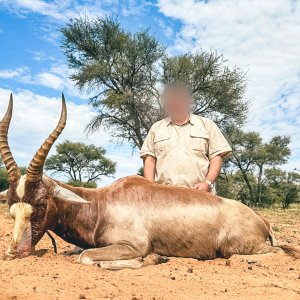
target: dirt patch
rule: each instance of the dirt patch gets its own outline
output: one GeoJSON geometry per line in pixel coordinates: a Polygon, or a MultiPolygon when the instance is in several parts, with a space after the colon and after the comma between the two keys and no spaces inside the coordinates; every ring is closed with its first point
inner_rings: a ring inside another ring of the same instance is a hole
{"type": "MultiPolygon", "coordinates": [[[[228,260],[222,259],[217,259],[209,261],[198,261],[194,259],[171,259],[168,263],[156,266],[150,266],[137,270],[106,271],[96,266],[84,266],[76,263],[77,256],[65,256],[63,252],[73,249],[71,245],[56,237],[59,252],[56,256],[52,251],[50,239],[45,235],[36,248],[38,255],[26,258],[9,261],[0,260],[0,299],[133,299],[211,299],[215,298],[224,299],[300,299],[300,260],[294,260],[286,255],[278,254],[273,254],[249,256],[234,256],[228,260]]],[[[286,242],[300,245],[300,207],[285,211],[280,209],[274,210],[262,210],[261,212],[271,223],[279,242],[286,242]]],[[[10,242],[13,220],[6,215],[4,205],[0,205],[0,254],[4,253],[10,242]]]]}

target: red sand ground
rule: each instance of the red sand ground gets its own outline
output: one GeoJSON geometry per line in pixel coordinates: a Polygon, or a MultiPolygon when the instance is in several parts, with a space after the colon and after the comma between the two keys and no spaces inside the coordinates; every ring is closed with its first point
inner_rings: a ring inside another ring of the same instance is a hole
{"type": "MultiPolygon", "coordinates": [[[[9,261],[0,260],[0,299],[136,299],[215,299],[300,299],[300,260],[295,260],[283,254],[273,254],[249,256],[235,256],[228,260],[222,259],[217,259],[209,261],[198,261],[194,259],[171,259],[168,263],[156,266],[150,266],[137,270],[106,271],[96,266],[84,266],[76,263],[77,255],[69,257],[64,255],[64,251],[72,249],[72,246],[57,237],[58,254],[54,256],[49,238],[45,236],[37,247],[37,256],[9,261]]],[[[262,214],[271,221],[279,242],[289,242],[295,244],[300,244],[300,207],[285,212],[279,209],[275,210],[263,210],[262,214]]],[[[0,205],[0,254],[4,252],[8,246],[10,241],[13,222],[6,214],[4,205],[0,205]]]]}

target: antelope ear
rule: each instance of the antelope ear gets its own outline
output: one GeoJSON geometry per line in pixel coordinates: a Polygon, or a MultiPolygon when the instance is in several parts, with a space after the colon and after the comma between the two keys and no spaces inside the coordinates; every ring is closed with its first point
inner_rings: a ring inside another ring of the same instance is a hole
{"type": "Polygon", "coordinates": [[[73,192],[69,190],[58,185],[55,185],[54,189],[53,196],[62,200],[65,201],[77,204],[87,204],[91,203],[91,202],[84,199],[73,192]]]}
{"type": "Polygon", "coordinates": [[[7,201],[7,191],[9,190],[5,190],[5,191],[0,192],[0,200],[3,201],[7,201]]]}

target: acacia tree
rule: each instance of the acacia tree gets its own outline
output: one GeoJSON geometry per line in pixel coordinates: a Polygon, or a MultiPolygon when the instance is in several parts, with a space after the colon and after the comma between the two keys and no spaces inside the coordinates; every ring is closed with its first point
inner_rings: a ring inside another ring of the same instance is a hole
{"type": "Polygon", "coordinates": [[[288,146],[290,142],[290,138],[285,136],[274,136],[269,143],[263,144],[257,150],[257,156],[255,160],[256,165],[258,170],[257,184],[256,197],[256,202],[261,205],[262,199],[262,188],[264,184],[264,179],[263,177],[265,168],[276,167],[284,164],[287,162],[291,152],[288,146]]]}
{"type": "MultiPolygon", "coordinates": [[[[0,159],[0,192],[5,190],[9,188],[9,187],[10,181],[9,183],[7,171],[5,167],[1,158],[0,159]]],[[[27,174],[26,173],[26,167],[19,167],[20,171],[21,171],[21,175],[27,174]]]]}
{"type": "Polygon", "coordinates": [[[144,139],[152,124],[164,116],[159,97],[159,86],[177,80],[181,80],[189,85],[195,100],[194,113],[210,117],[222,127],[235,123],[241,125],[245,119],[248,103],[243,98],[245,87],[244,76],[237,68],[230,69],[224,65],[224,59],[215,52],[199,52],[195,54],[185,54],[177,56],[166,55],[165,47],[147,30],[138,31],[133,34],[123,29],[118,21],[112,18],[100,18],[92,20],[85,18],[71,19],[61,30],[62,36],[62,48],[73,72],[71,78],[81,90],[85,89],[94,94],[90,101],[97,114],[87,126],[89,131],[97,131],[100,126],[104,126],[114,138],[122,141],[126,140],[130,142],[133,147],[141,148],[144,139]]]}
{"type": "Polygon", "coordinates": [[[233,151],[232,155],[228,159],[228,164],[223,167],[225,174],[227,171],[225,167],[228,169],[238,169],[241,173],[242,178],[243,178],[248,190],[248,193],[251,203],[255,203],[255,200],[253,180],[252,180],[255,167],[256,149],[262,145],[262,140],[258,133],[254,132],[245,133],[241,130],[236,128],[231,128],[228,135],[232,146],[233,151]]]}
{"type": "Polygon", "coordinates": [[[88,145],[81,143],[75,143],[67,140],[57,145],[56,148],[57,154],[52,155],[46,160],[45,169],[52,172],[66,175],[73,185],[85,185],[86,182],[88,186],[94,186],[96,181],[100,180],[104,176],[112,176],[116,170],[116,163],[105,157],[106,150],[101,147],[97,147],[94,145],[88,145]]]}
{"type": "MultiPolygon", "coordinates": [[[[223,166],[221,180],[230,181],[240,182],[232,179],[243,177],[244,184],[241,187],[240,193],[243,194],[246,186],[247,190],[247,195],[243,197],[245,200],[247,197],[252,205],[262,205],[266,200],[268,191],[266,188],[266,180],[265,171],[271,168],[277,167],[286,163],[289,157],[290,153],[289,145],[290,141],[290,137],[274,136],[268,143],[263,143],[261,136],[256,132],[244,132],[237,128],[230,128],[227,133],[232,146],[233,152],[231,156],[227,158],[223,166]]],[[[223,192],[225,192],[223,187],[223,192]]]]}
{"type": "Polygon", "coordinates": [[[299,189],[300,181],[300,174],[297,172],[291,171],[293,172],[288,172],[274,168],[266,170],[266,181],[267,187],[271,196],[276,202],[281,203],[282,208],[287,209],[293,203],[300,203],[300,187],[299,189]]]}

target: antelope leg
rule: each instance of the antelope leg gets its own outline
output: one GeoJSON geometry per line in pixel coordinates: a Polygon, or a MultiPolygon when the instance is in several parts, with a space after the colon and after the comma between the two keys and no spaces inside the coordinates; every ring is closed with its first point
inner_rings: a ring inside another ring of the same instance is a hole
{"type": "Polygon", "coordinates": [[[46,233],[49,237],[52,243],[54,253],[57,253],[57,245],[55,239],[48,230],[47,232],[46,230],[46,233]]]}
{"type": "Polygon", "coordinates": [[[85,250],[77,246],[74,246],[74,248],[70,250],[64,252],[64,255],[68,256],[77,255],[81,254],[81,253],[85,250]]]}
{"type": "Polygon", "coordinates": [[[98,266],[104,269],[111,270],[119,270],[127,268],[132,269],[140,269],[144,265],[141,259],[137,258],[136,259],[126,260],[107,261],[102,261],[98,262],[98,266]]]}
{"type": "Polygon", "coordinates": [[[149,254],[144,260],[140,253],[128,244],[114,244],[109,246],[101,248],[89,249],[82,252],[78,259],[78,262],[89,265],[93,264],[97,264],[101,267],[105,269],[116,270],[125,269],[123,268],[137,269],[149,265],[153,265],[169,261],[167,259],[155,254],[149,254]]]}
{"type": "Polygon", "coordinates": [[[88,249],[82,252],[78,259],[79,262],[83,264],[96,264],[102,261],[128,260],[140,257],[142,257],[142,255],[136,250],[131,246],[128,244],[115,244],[101,248],[98,248],[88,249]]]}
{"type": "Polygon", "coordinates": [[[170,258],[160,256],[160,255],[155,254],[151,254],[143,258],[139,258],[127,260],[106,261],[102,261],[98,263],[99,266],[104,269],[113,270],[120,270],[126,268],[135,269],[139,269],[139,268],[151,265],[155,265],[168,262],[170,258]]]}

